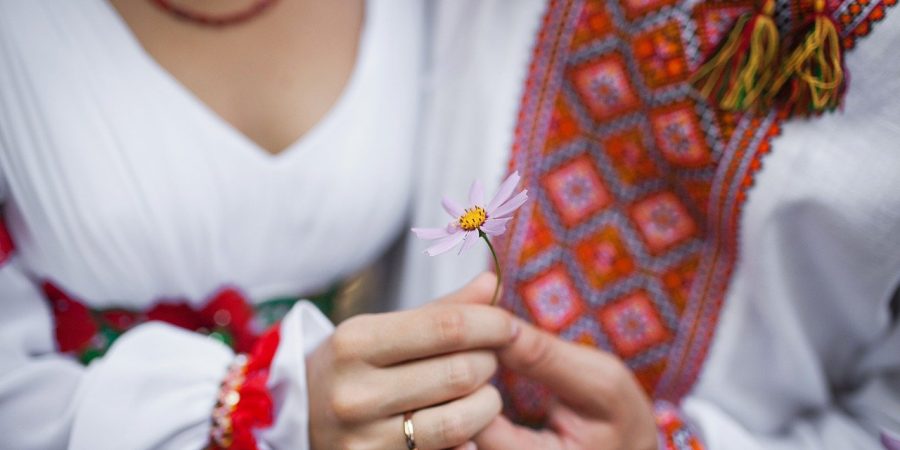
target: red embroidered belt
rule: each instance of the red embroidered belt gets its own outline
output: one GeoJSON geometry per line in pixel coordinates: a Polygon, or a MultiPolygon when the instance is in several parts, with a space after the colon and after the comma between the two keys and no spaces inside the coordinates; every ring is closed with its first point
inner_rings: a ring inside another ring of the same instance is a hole
{"type": "MultiPolygon", "coordinates": [[[[117,338],[130,329],[140,324],[151,321],[160,321],[219,339],[239,353],[247,353],[251,351],[262,333],[281,320],[299,299],[283,298],[252,305],[239,290],[231,287],[222,289],[213,295],[200,307],[195,307],[184,301],[163,301],[144,311],[138,311],[119,308],[93,309],[50,282],[44,282],[42,287],[51,308],[55,323],[55,335],[59,351],[76,356],[81,362],[86,364],[105,353],[117,338]]],[[[313,303],[328,315],[335,291],[330,291],[325,294],[311,298],[313,303]]]]}

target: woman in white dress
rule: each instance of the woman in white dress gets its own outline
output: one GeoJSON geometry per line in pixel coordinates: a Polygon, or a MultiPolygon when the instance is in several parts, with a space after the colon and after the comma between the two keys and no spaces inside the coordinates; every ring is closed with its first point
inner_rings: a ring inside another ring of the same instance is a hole
{"type": "Polygon", "coordinates": [[[422,448],[446,448],[462,444],[497,415],[501,404],[495,389],[485,385],[496,365],[493,355],[480,349],[506,344],[512,337],[510,317],[496,308],[454,305],[489,301],[491,280],[474,283],[441,305],[409,312],[365,317],[352,321],[327,342],[333,326],[309,303],[275,303],[274,320],[290,309],[262,354],[250,351],[272,317],[260,317],[271,299],[317,295],[374,261],[404,229],[412,185],[422,35],[422,5],[417,1],[229,1],[225,2],[121,0],[36,1],[0,0],[0,187],[4,219],[0,333],[0,449],[283,448],[403,448],[402,413],[417,409],[415,439],[422,448]],[[226,343],[252,355],[245,362],[226,343]]]}
{"type": "MultiPolygon", "coordinates": [[[[740,218],[743,238],[732,276],[709,278],[720,285],[722,311],[690,318],[662,300],[691,280],[660,286],[653,277],[691,261],[677,256],[637,259],[620,273],[600,273],[596,257],[581,268],[580,242],[610,223],[642,225],[643,215],[616,212],[621,199],[643,200],[677,175],[637,187],[637,196],[612,179],[616,164],[591,169],[588,157],[603,162],[621,125],[682,117],[655,113],[655,106],[698,96],[667,83],[685,83],[675,64],[649,65],[676,54],[696,69],[703,46],[688,13],[699,2],[503,1],[232,2],[219,8],[197,1],[89,0],[74,2],[0,0],[0,177],[6,235],[0,277],[3,298],[0,417],[4,448],[444,448],[462,445],[492,448],[880,448],[900,432],[898,373],[897,250],[896,128],[886,121],[897,116],[897,17],[847,59],[856,76],[843,114],[785,126],[740,218]],[[474,179],[500,180],[511,149],[534,200],[515,221],[502,251],[507,270],[504,304],[539,327],[523,324],[488,304],[494,283],[490,274],[465,284],[486,267],[485,253],[423,260],[421,242],[407,241],[396,283],[401,295],[379,299],[382,308],[412,308],[403,312],[359,316],[336,330],[308,303],[269,301],[287,296],[314,296],[380,256],[404,228],[410,203],[415,225],[444,224],[440,194],[462,194],[474,179]],[[672,71],[667,77],[614,84],[635,105],[609,106],[591,86],[606,75],[661,68],[672,71]],[[513,425],[501,415],[497,390],[487,383],[498,367],[506,367],[500,378],[511,414],[547,413],[549,426],[540,433],[513,425]],[[598,179],[586,213],[555,197],[554,188],[596,170],[598,179]],[[638,38],[675,20],[685,52],[657,33],[648,53],[638,38]],[[532,82],[563,68],[561,102],[529,102],[557,88],[532,82]],[[704,336],[699,352],[677,355],[684,329],[704,336]],[[578,122],[592,115],[600,125],[630,115],[597,133],[578,122]],[[530,123],[554,125],[520,142],[530,123]],[[263,323],[291,309],[272,334],[263,323]],[[540,57],[563,54],[575,69],[540,57]],[[673,360],[685,371],[658,365],[673,360]]],[[[705,247],[642,228],[612,243],[641,256],[705,247]]],[[[848,0],[834,11],[865,11],[850,23],[870,25],[887,2],[852,8],[848,0]]],[[[707,117],[702,136],[714,143],[726,132],[707,117]]],[[[745,120],[736,129],[767,132],[769,123],[745,120]]],[[[666,152],[669,141],[643,142],[651,152],[666,152]]],[[[687,237],[703,228],[684,226],[687,237]]]]}

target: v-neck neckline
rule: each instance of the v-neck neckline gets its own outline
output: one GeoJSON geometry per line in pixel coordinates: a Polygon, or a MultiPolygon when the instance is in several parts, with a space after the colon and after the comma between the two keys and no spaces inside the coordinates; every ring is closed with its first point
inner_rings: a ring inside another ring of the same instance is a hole
{"type": "Polygon", "coordinates": [[[353,99],[358,97],[361,82],[372,60],[371,50],[372,46],[372,0],[364,0],[364,13],[353,68],[338,97],[314,125],[292,142],[280,150],[273,153],[243,132],[217,112],[160,63],[146,49],[125,20],[108,0],[98,0],[110,17],[111,23],[128,47],[127,52],[147,68],[149,75],[165,89],[189,105],[199,120],[206,122],[226,135],[237,144],[241,151],[248,153],[256,159],[272,164],[285,163],[322,139],[338,120],[349,109],[353,99]]]}

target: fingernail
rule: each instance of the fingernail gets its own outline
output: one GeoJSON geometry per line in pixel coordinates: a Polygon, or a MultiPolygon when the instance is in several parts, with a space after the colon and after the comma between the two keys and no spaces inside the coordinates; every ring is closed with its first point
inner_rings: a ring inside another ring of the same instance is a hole
{"type": "Polygon", "coordinates": [[[477,450],[477,447],[475,443],[473,442],[468,442],[463,446],[463,450],[477,450]]]}

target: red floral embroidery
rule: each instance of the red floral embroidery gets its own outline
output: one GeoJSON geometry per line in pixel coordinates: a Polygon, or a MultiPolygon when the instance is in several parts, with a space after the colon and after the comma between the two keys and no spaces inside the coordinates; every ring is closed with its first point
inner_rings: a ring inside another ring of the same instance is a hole
{"type": "Polygon", "coordinates": [[[229,330],[234,340],[234,348],[241,353],[252,349],[257,337],[250,329],[250,323],[254,315],[254,311],[240,292],[230,287],[221,291],[208,302],[206,306],[199,311],[199,315],[204,326],[212,328],[223,327],[229,330]]]}
{"type": "Polygon", "coordinates": [[[193,330],[199,330],[203,325],[203,321],[199,315],[188,305],[183,303],[159,303],[146,313],[146,321],[160,321],[186,329],[193,330]]]}
{"type": "Polygon", "coordinates": [[[175,302],[169,301],[158,303],[145,312],[122,309],[92,310],[52,283],[46,281],[42,286],[54,315],[56,340],[60,352],[75,354],[85,363],[103,354],[121,334],[138,325],[150,321],[161,321],[181,328],[206,334],[214,334],[222,338],[238,352],[250,352],[258,338],[254,324],[255,311],[238,290],[231,288],[224,289],[215,294],[202,308],[196,309],[184,301],[175,302]]]}
{"type": "Polygon", "coordinates": [[[44,283],[42,287],[45,294],[50,302],[55,321],[55,332],[57,344],[60,352],[79,352],[85,349],[90,343],[99,330],[89,310],[82,304],[72,299],[66,294],[51,283],[44,283]]]}

